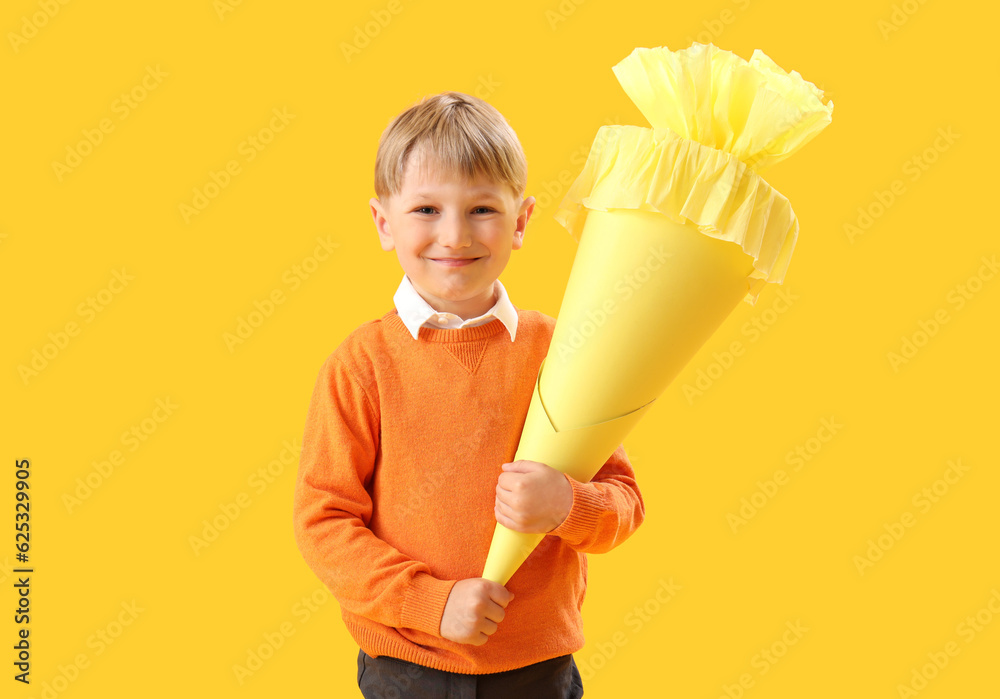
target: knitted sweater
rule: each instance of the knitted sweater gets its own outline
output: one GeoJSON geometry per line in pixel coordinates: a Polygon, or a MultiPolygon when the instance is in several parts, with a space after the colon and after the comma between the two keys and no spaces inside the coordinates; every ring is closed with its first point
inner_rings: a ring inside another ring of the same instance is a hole
{"type": "Polygon", "coordinates": [[[605,553],[626,540],[644,519],[644,505],[629,461],[621,444],[588,484],[565,476],[572,486],[573,502],[569,516],[542,541],[504,586],[515,595],[496,631],[480,646],[454,642],[440,636],[440,624],[450,591],[458,580],[481,577],[495,526],[495,491],[503,462],[513,462],[540,365],[547,352],[556,320],[540,312],[519,309],[516,342],[511,342],[499,318],[473,328],[421,328],[415,341],[394,309],[380,319],[366,322],[351,333],[322,365],[309,407],[295,489],[294,526],[296,541],[308,565],[338,600],[346,627],[359,646],[372,657],[385,655],[446,671],[469,674],[502,672],[578,651],[585,645],[581,612],[587,583],[587,553],[605,553]]]}

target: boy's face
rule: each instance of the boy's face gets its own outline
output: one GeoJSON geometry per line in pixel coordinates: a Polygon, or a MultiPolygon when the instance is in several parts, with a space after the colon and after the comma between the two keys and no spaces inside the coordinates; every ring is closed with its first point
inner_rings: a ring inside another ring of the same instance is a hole
{"type": "Polygon", "coordinates": [[[418,294],[438,311],[453,313],[464,319],[474,318],[487,312],[497,302],[493,284],[507,264],[512,251],[521,248],[527,221],[536,202],[532,196],[519,202],[508,186],[493,182],[481,174],[473,181],[466,181],[457,173],[443,171],[433,158],[424,158],[422,152],[414,152],[407,161],[401,190],[385,202],[372,197],[370,205],[383,250],[396,250],[400,264],[418,294]],[[449,264],[447,260],[457,258],[469,260],[461,264],[449,264]]]}

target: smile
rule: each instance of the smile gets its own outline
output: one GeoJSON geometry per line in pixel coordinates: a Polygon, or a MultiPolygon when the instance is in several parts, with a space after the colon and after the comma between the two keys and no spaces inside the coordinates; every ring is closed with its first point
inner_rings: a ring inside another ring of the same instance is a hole
{"type": "Polygon", "coordinates": [[[433,261],[446,266],[457,267],[466,266],[482,258],[453,259],[439,259],[429,258],[433,261]]]}

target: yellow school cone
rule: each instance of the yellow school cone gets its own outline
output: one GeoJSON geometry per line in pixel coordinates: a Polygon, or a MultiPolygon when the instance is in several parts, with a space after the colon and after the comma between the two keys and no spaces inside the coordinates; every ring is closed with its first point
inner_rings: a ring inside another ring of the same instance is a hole
{"type": "MultiPolygon", "coordinates": [[[[787,200],[756,174],[762,167],[786,158],[830,123],[833,103],[823,104],[821,92],[793,71],[790,76],[757,49],[749,62],[709,44],[694,44],[686,50],[637,49],[613,68],[620,83],[654,127],[606,126],[599,130],[584,169],[566,195],[555,218],[580,242],[547,355],[541,364],[515,458],[542,462],[584,483],[592,478],[669,384],[742,299],[753,305],[765,283],[782,281],[797,237],[798,223],[787,200]]],[[[522,534],[497,523],[482,577],[505,584],[546,534],[522,534]]]]}

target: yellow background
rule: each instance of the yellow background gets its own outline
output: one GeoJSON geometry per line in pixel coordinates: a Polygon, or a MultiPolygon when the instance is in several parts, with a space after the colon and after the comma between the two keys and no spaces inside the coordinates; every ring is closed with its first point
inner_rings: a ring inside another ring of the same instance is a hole
{"type": "Polygon", "coordinates": [[[368,206],[378,136],[395,114],[426,95],[450,89],[484,96],[504,114],[521,138],[529,163],[529,192],[539,199],[524,242],[501,277],[516,305],[557,315],[576,245],[551,216],[602,124],[646,124],[610,70],[636,46],[682,48],[699,39],[749,58],[755,47],[822,88],[835,103],[833,123],[802,151],[763,174],[793,204],[802,228],[784,287],[768,286],[755,308],[742,302],[625,441],[646,503],[646,521],[631,539],[609,554],[591,555],[583,650],[575,654],[589,697],[893,697],[919,673],[935,674],[916,697],[999,697],[1000,616],[986,606],[1000,586],[996,350],[1000,279],[981,265],[1000,251],[992,208],[995,184],[996,6],[975,3],[719,1],[703,3],[513,2],[492,6],[429,0],[343,4],[242,2],[223,12],[210,0],[161,3],[70,1],[49,18],[45,2],[10,0],[0,13],[3,146],[0,276],[3,285],[2,404],[4,474],[0,654],[3,697],[86,697],[356,696],[356,647],[330,598],[295,548],[291,526],[295,455],[319,365],[353,328],[388,311],[402,273],[394,254],[380,250],[368,206]],[[32,460],[32,685],[13,682],[13,462],[32,460]],[[735,533],[727,518],[780,468],[789,480],[735,533]],[[276,288],[286,299],[232,352],[223,339],[276,288]],[[188,223],[179,209],[233,159],[241,171],[188,223]],[[27,383],[18,371],[72,320],[80,329],[27,383]],[[125,461],[72,509],[64,498],[117,449],[125,461]],[[52,167],[106,118],[113,128],[61,179],[52,167]],[[246,505],[215,541],[195,552],[190,539],[237,500],[246,505]],[[912,498],[945,476],[950,460],[969,468],[925,513],[912,498]],[[284,276],[313,254],[319,237],[338,246],[295,290],[284,276]],[[859,570],[857,560],[909,512],[915,521],[872,565],[859,570]],[[80,309],[123,269],[134,278],[92,316],[80,309]],[[249,151],[244,141],[269,126],[274,109],[294,116],[265,148],[249,151]],[[281,644],[242,684],[233,669],[277,634],[281,644]],[[158,67],[162,80],[126,113],[119,100],[158,67]],[[958,651],[941,671],[922,668],[951,642],[958,651]],[[924,345],[906,363],[892,366],[905,337],[924,345]],[[798,472],[785,459],[798,447],[812,451],[798,472]],[[782,633],[797,622],[807,630],[785,649],[782,633]],[[662,604],[656,590],[670,580],[681,588],[662,604]],[[962,620],[978,613],[984,624],[970,637],[962,620]],[[955,293],[969,283],[977,291],[958,308],[955,293]],[[686,392],[702,376],[713,376],[701,396],[686,392]],[[737,340],[745,351],[725,366],[725,351],[737,340]],[[879,201],[897,180],[898,195],[879,211],[879,201]],[[158,399],[176,405],[169,416],[156,411],[158,399]],[[825,442],[824,418],[841,425],[825,442]],[[121,440],[136,425],[144,441],[121,440]],[[344,44],[367,43],[347,59],[344,44]],[[271,464],[271,482],[252,478],[271,464]],[[121,634],[102,646],[96,632],[121,634]],[[938,129],[959,135],[947,146],[938,129]],[[932,330],[939,308],[949,319],[932,330]]]}

